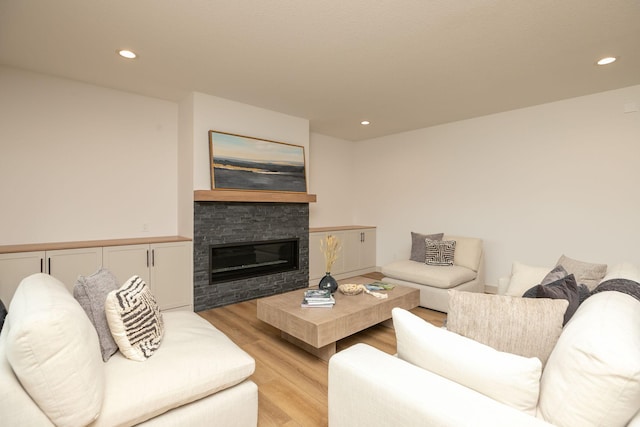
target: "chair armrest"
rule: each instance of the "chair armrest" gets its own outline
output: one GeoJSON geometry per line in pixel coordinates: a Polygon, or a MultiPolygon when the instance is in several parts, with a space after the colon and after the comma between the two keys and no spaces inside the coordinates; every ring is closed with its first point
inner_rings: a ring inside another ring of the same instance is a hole
{"type": "Polygon", "coordinates": [[[329,415],[329,427],[380,427],[392,425],[411,426],[511,426],[550,426],[550,424],[503,404],[475,391],[364,344],[357,344],[334,355],[329,361],[329,388],[328,393],[329,415]]]}

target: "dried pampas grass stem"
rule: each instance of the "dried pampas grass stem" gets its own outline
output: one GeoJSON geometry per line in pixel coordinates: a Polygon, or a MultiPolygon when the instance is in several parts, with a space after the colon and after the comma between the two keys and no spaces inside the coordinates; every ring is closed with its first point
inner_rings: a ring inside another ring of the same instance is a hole
{"type": "Polygon", "coordinates": [[[329,235],[325,239],[320,240],[320,247],[325,259],[325,272],[329,273],[333,265],[338,258],[338,254],[341,248],[341,244],[338,238],[332,235],[329,235]]]}

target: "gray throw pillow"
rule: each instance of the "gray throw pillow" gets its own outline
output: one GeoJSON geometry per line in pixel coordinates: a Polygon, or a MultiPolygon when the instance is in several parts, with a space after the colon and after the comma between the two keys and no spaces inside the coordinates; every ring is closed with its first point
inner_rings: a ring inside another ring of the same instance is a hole
{"type": "Polygon", "coordinates": [[[564,318],[563,326],[569,321],[578,308],[580,299],[577,285],[573,273],[565,277],[547,285],[541,285],[538,290],[538,298],[565,299],[569,302],[564,318]]]}
{"type": "Polygon", "coordinates": [[[79,276],[73,290],[73,295],[82,307],[91,321],[97,332],[100,344],[102,357],[105,362],[114,354],[118,351],[118,347],[113,338],[107,322],[105,311],[105,304],[107,296],[110,292],[120,287],[118,280],[109,270],[103,268],[88,276],[79,276]]]}
{"type": "Polygon", "coordinates": [[[577,284],[573,274],[569,275],[562,266],[557,266],[542,280],[541,284],[532,287],[523,294],[523,298],[537,298],[566,299],[569,303],[564,317],[563,326],[569,321],[581,303],[589,297],[590,292],[587,286],[583,284],[577,284]],[[558,278],[556,277],[564,273],[563,277],[558,278]],[[556,280],[550,281],[552,279],[556,280]]]}
{"type": "Polygon", "coordinates": [[[444,233],[429,234],[429,235],[411,232],[412,243],[410,260],[419,262],[424,263],[426,256],[426,239],[433,240],[442,240],[444,233]]]}
{"type": "Polygon", "coordinates": [[[590,296],[591,292],[585,284],[579,284],[578,287],[579,300],[579,304],[581,304],[590,296]]]}
{"type": "Polygon", "coordinates": [[[566,299],[569,303],[563,319],[563,327],[567,323],[576,311],[580,303],[580,297],[577,285],[573,273],[567,276],[545,285],[538,285],[535,287],[537,291],[536,298],[566,299]]]}
{"type": "Polygon", "coordinates": [[[564,278],[570,274],[565,269],[562,265],[558,265],[552,269],[543,279],[540,284],[545,285],[552,283],[556,281],[564,278]]]}
{"type": "Polygon", "coordinates": [[[560,265],[558,265],[547,274],[539,284],[532,287],[525,292],[521,297],[528,298],[537,298],[538,288],[539,285],[545,285],[549,284],[561,279],[565,278],[568,274],[566,270],[560,265]]]}

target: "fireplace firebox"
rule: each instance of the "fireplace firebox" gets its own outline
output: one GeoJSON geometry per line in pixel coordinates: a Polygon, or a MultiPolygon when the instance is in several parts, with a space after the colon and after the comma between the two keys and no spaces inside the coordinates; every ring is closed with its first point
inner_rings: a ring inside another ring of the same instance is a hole
{"type": "Polygon", "coordinates": [[[217,283],[236,280],[298,269],[299,265],[299,239],[284,239],[224,244],[210,245],[209,257],[210,285],[217,283]]]}

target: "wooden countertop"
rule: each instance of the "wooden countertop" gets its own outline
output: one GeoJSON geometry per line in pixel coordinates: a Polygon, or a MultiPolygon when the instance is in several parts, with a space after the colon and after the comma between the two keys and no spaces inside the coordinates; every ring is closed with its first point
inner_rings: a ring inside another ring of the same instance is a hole
{"type": "Polygon", "coordinates": [[[167,243],[185,241],[191,241],[191,238],[180,236],[161,236],[159,237],[127,238],[123,239],[93,240],[84,241],[62,242],[40,243],[30,244],[8,245],[0,246],[0,254],[23,252],[28,252],[67,249],[76,249],[92,247],[118,246],[123,245],[149,244],[158,243],[167,243]]]}
{"type": "Polygon", "coordinates": [[[339,231],[349,230],[366,229],[374,229],[377,227],[373,226],[353,225],[346,226],[338,226],[316,227],[310,227],[309,230],[310,233],[316,232],[339,231]]]}

